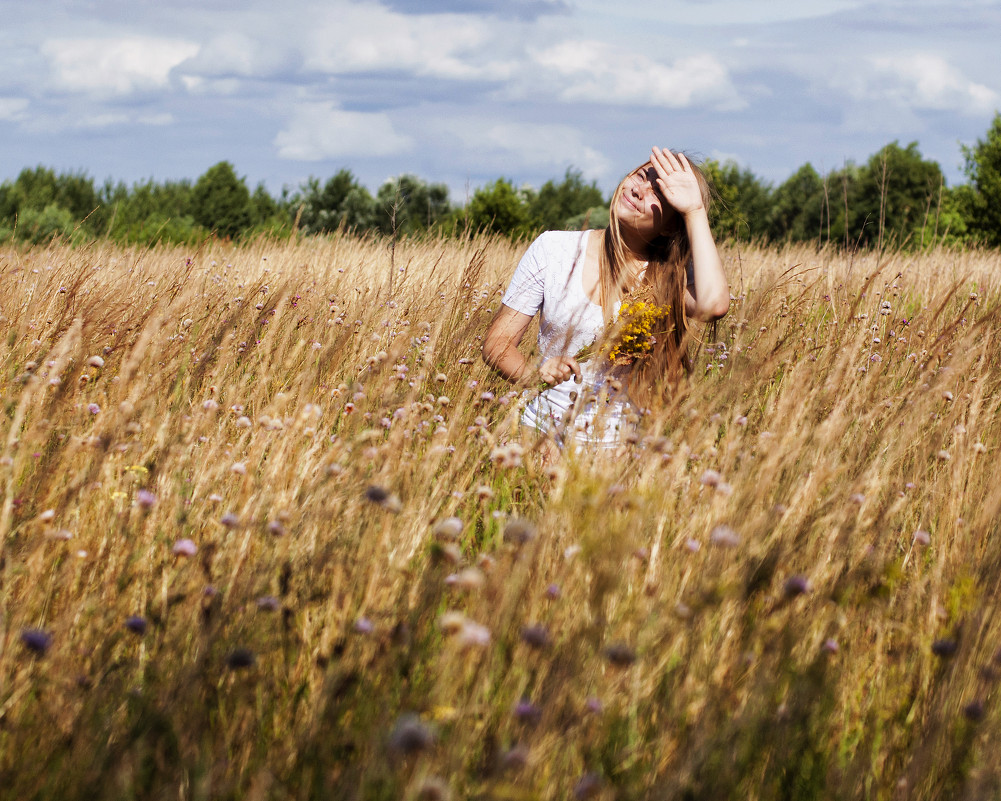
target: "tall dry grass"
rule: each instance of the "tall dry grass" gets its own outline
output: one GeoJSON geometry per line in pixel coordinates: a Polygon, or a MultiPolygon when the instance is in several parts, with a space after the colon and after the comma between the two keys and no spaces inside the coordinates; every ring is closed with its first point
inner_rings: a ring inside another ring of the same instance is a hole
{"type": "Polygon", "coordinates": [[[393,252],[377,240],[337,239],[133,251],[105,244],[0,251],[4,420],[0,476],[0,796],[7,798],[541,798],[983,798],[1000,794],[997,691],[1001,667],[999,484],[999,256],[989,252],[859,255],[803,248],[726,250],[735,300],[713,337],[695,330],[695,372],[671,404],[643,419],[643,437],[617,457],[570,453],[554,468],[516,447],[519,397],[478,359],[480,339],[521,250],[501,239],[404,241],[393,252]]]}

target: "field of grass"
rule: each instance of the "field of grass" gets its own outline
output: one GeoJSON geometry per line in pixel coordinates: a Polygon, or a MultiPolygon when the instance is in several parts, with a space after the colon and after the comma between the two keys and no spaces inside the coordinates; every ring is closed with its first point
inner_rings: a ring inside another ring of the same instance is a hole
{"type": "Polygon", "coordinates": [[[479,358],[480,339],[522,249],[502,239],[380,241],[339,238],[149,250],[100,245],[0,250],[0,377],[4,410],[0,441],[0,799],[944,799],[1001,797],[1001,563],[999,453],[1001,446],[1001,255],[989,252],[854,254],[825,249],[723,249],[735,302],[713,335],[695,329],[693,375],[668,407],[654,409],[623,456],[569,455],[553,466],[517,444],[520,394],[494,377],[479,358]]]}

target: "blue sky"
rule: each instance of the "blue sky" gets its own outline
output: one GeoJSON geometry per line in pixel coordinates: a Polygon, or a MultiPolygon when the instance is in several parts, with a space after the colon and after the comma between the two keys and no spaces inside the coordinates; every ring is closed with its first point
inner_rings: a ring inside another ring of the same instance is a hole
{"type": "Polygon", "coordinates": [[[1001,103],[1001,76],[995,66],[1001,33],[1001,0],[881,0],[675,0],[611,3],[606,0],[326,0],[203,0],[151,2],[144,0],[0,0],[0,180],[36,164],[85,172],[95,179],[195,178],[219,160],[229,159],[252,186],[263,180],[273,193],[347,167],[374,191],[388,177],[407,172],[449,185],[454,202],[499,175],[536,186],[574,166],[609,192],[621,175],[646,158],[652,143],[738,164],[777,184],[808,160],[822,172],[865,160],[888,141],[917,142],[923,155],[940,163],[951,185],[962,181],[960,144],[982,138],[1001,103]]]}

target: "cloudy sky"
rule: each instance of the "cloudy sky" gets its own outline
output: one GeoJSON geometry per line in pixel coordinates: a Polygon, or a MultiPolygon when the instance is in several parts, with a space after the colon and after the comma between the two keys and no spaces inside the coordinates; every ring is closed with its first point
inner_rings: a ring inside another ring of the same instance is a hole
{"type": "Polygon", "coordinates": [[[373,191],[387,178],[407,171],[450,186],[454,201],[498,175],[536,186],[574,166],[608,192],[621,174],[644,160],[652,143],[722,160],[731,158],[770,182],[781,182],[807,160],[822,172],[866,158],[890,141],[917,142],[923,155],[940,162],[951,185],[962,181],[960,145],[983,137],[1001,101],[1001,75],[996,67],[1001,31],[1000,0],[471,0],[0,0],[0,180],[36,164],[86,173],[96,179],[195,178],[217,161],[228,159],[252,186],[263,180],[273,193],[348,166],[373,191]]]}

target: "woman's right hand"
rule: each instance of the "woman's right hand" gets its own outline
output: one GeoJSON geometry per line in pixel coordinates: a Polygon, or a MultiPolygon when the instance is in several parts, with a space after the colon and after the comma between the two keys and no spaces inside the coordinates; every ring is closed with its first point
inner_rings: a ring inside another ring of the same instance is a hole
{"type": "Polygon", "coordinates": [[[574,358],[563,356],[546,359],[539,368],[539,377],[541,381],[551,386],[562,383],[567,380],[573,375],[576,384],[582,383],[582,375],[580,365],[574,358]]]}

